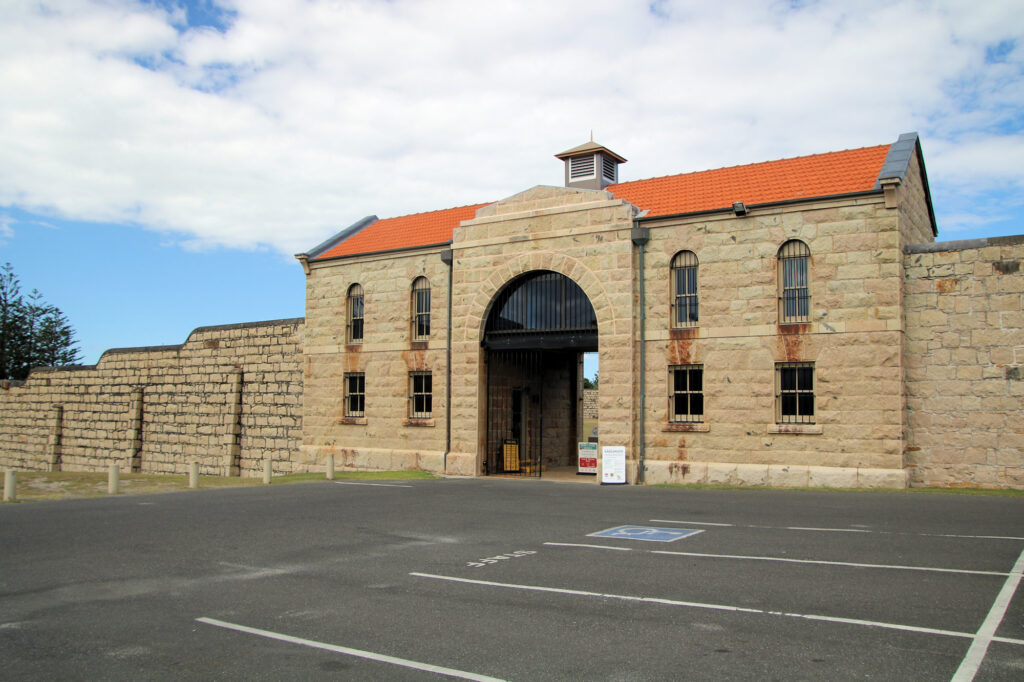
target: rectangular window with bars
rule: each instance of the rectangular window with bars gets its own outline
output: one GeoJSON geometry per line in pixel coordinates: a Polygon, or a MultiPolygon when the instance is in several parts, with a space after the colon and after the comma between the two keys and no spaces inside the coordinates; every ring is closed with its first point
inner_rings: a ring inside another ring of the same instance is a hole
{"type": "Polygon", "coordinates": [[[814,363],[777,363],[776,368],[776,399],[777,423],[786,424],[815,424],[814,373],[814,363]]]}
{"type": "Polygon", "coordinates": [[[409,405],[409,416],[413,419],[432,419],[432,372],[410,372],[409,377],[410,390],[409,405]]]}
{"type": "Polygon", "coordinates": [[[344,380],[345,391],[344,400],[344,404],[345,408],[344,413],[346,417],[365,417],[365,377],[364,373],[344,373],[344,380]]]}
{"type": "Polygon", "coordinates": [[[669,417],[671,422],[704,422],[703,365],[683,365],[669,367],[669,417]]]}

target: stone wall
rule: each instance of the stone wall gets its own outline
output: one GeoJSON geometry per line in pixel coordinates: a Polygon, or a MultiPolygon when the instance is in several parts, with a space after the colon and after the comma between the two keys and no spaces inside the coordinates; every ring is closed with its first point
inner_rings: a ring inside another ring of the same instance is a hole
{"type": "Polygon", "coordinates": [[[311,263],[307,279],[304,390],[304,426],[302,443],[296,455],[296,465],[303,468],[322,467],[328,454],[333,454],[337,467],[444,471],[446,446],[448,266],[440,259],[441,248],[356,257],[311,263]],[[413,281],[420,276],[426,277],[431,286],[430,335],[426,341],[413,341],[411,322],[413,281]],[[432,376],[432,418],[409,419],[409,372],[429,371],[432,376]],[[361,343],[348,344],[346,295],[354,282],[362,287],[364,298],[364,335],[361,343]],[[345,417],[344,374],[363,373],[365,378],[365,416],[345,417]]]}
{"type": "Polygon", "coordinates": [[[121,464],[123,471],[186,474],[190,461],[200,462],[200,474],[256,476],[262,469],[264,459],[272,459],[275,472],[286,473],[295,470],[295,450],[301,435],[301,368],[303,319],[290,319],[195,329],[183,345],[109,350],[92,366],[36,369],[24,383],[6,382],[0,388],[0,466],[32,470],[88,471],[105,469],[111,463],[121,464]]]}
{"type": "Polygon", "coordinates": [[[903,487],[906,483],[902,460],[901,318],[900,314],[901,266],[899,215],[880,194],[753,209],[747,215],[717,214],[652,222],[646,260],[646,461],[648,482],[719,482],[740,484],[863,487],[903,487]],[[789,239],[800,239],[810,248],[810,321],[799,324],[780,324],[778,297],[778,250],[789,239]],[[782,362],[814,362],[814,424],[777,424],[775,366],[782,362]],[[699,324],[692,329],[671,329],[669,268],[674,255],[682,250],[692,251],[698,258],[699,324]],[[704,419],[702,423],[671,423],[668,414],[670,365],[703,365],[704,419]]]}
{"type": "Polygon", "coordinates": [[[913,484],[934,485],[1024,487],[1024,285],[1024,236],[911,246],[905,249],[906,286],[905,301],[906,332],[907,462],[913,484]]]}
{"type": "MultiPolygon", "coordinates": [[[[583,389],[583,419],[597,419],[598,415],[597,404],[598,389],[583,389]]],[[[584,438],[585,439],[588,434],[583,434],[584,438]]]]}

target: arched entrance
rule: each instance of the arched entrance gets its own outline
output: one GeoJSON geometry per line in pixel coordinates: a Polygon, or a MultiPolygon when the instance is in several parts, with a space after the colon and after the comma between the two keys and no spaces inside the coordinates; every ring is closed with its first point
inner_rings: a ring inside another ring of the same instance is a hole
{"type": "Polygon", "coordinates": [[[598,349],[598,326],[594,309],[583,290],[571,279],[557,272],[542,270],[525,273],[507,283],[495,296],[486,321],[483,342],[487,374],[485,474],[540,476],[545,468],[574,465],[576,444],[582,424],[581,401],[582,354],[598,349]]]}

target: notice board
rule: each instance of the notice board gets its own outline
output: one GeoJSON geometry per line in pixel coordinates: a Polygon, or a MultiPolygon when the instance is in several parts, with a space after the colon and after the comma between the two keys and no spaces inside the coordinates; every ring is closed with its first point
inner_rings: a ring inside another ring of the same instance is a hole
{"type": "Polygon", "coordinates": [[[602,484],[626,484],[626,455],[625,446],[604,446],[602,449],[602,484]]]}

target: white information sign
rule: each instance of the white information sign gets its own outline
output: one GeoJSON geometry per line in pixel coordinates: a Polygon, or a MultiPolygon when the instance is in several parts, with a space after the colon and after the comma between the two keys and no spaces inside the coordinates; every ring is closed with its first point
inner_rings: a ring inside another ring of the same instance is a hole
{"type": "Polygon", "coordinates": [[[598,444],[589,442],[578,442],[578,474],[597,474],[598,444]]]}
{"type": "Polygon", "coordinates": [[[626,455],[625,446],[604,446],[602,449],[602,484],[626,484],[626,455]]]}

